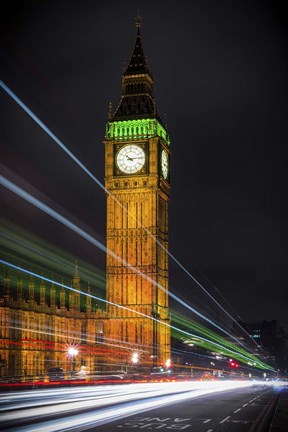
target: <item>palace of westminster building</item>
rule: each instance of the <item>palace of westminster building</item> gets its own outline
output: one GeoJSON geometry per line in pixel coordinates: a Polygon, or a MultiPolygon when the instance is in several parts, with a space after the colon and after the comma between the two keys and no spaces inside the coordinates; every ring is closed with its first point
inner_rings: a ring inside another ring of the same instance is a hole
{"type": "Polygon", "coordinates": [[[77,349],[78,355],[73,357],[73,369],[78,370],[85,365],[91,372],[117,370],[130,364],[133,353],[139,353],[139,367],[148,369],[170,358],[170,327],[168,301],[168,208],[170,185],[170,143],[166,128],[157,113],[153,89],[153,80],[144,55],[140,33],[140,17],[136,17],[136,42],[131,59],[122,78],[122,92],[119,104],[114,113],[109,114],[104,142],[105,148],[105,186],[107,193],[107,216],[106,227],[107,243],[106,278],[106,307],[97,307],[90,288],[81,286],[77,264],[71,283],[72,291],[66,287],[33,277],[26,281],[20,276],[14,281],[8,267],[4,269],[1,282],[0,307],[0,357],[1,375],[37,375],[46,374],[50,367],[60,367],[67,371],[71,368],[71,357],[68,353],[68,347],[77,349]]]}

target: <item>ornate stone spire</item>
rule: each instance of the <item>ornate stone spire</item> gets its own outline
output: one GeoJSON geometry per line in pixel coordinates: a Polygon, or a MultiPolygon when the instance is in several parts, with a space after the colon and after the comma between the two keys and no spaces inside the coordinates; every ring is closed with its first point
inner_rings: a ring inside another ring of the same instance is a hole
{"type": "Polygon", "coordinates": [[[136,28],[141,28],[142,16],[141,18],[140,12],[140,8],[137,8],[137,14],[135,18],[136,28]]]}
{"type": "Polygon", "coordinates": [[[80,284],[80,278],[78,274],[78,267],[76,259],[75,261],[75,265],[74,274],[73,278],[72,283],[73,288],[79,289],[80,287],[79,282],[80,284]]]}
{"type": "Polygon", "coordinates": [[[135,19],[137,32],[136,33],[136,40],[134,50],[131,57],[130,61],[124,73],[124,76],[138,74],[144,74],[148,73],[151,78],[151,75],[148,69],[146,59],[142,45],[141,37],[140,33],[141,23],[142,18],[141,17],[138,13],[135,19]]]}
{"type": "Polygon", "coordinates": [[[17,286],[16,284],[17,290],[17,300],[18,302],[22,302],[23,298],[23,282],[21,277],[19,276],[18,275],[17,282],[17,286]]]}
{"type": "Polygon", "coordinates": [[[41,306],[45,306],[46,300],[46,288],[45,283],[43,279],[41,279],[40,288],[40,304],[41,306]]]}
{"type": "MultiPolygon", "coordinates": [[[[56,289],[54,283],[52,282],[50,289],[50,307],[55,307],[56,305],[56,289]]],[[[52,276],[52,281],[53,279],[53,274],[52,276]]]]}
{"type": "Polygon", "coordinates": [[[33,276],[31,274],[28,286],[29,290],[29,297],[28,301],[31,303],[32,302],[34,302],[34,294],[35,284],[33,276]]]}
{"type": "Polygon", "coordinates": [[[87,313],[91,313],[91,299],[92,301],[90,294],[91,296],[91,293],[90,282],[88,282],[87,294],[89,294],[86,297],[86,311],[87,313]]]}
{"type": "Polygon", "coordinates": [[[62,285],[60,291],[60,307],[63,311],[66,307],[65,290],[63,284],[63,278],[62,281],[62,285]]]}
{"type": "Polygon", "coordinates": [[[136,40],[134,49],[129,63],[123,75],[122,82],[122,95],[118,106],[114,114],[111,118],[111,121],[118,121],[134,119],[154,118],[158,117],[156,107],[156,103],[153,94],[153,79],[148,67],[142,44],[140,32],[142,18],[138,11],[136,18],[136,40]]]}
{"type": "Polygon", "coordinates": [[[10,294],[10,277],[8,272],[6,268],[4,276],[4,298],[7,300],[9,298],[10,294]]]}
{"type": "MultiPolygon", "coordinates": [[[[80,292],[71,291],[69,294],[69,306],[70,310],[72,306],[74,308],[77,310],[81,309],[80,308],[80,292]]],[[[72,286],[75,290],[80,291],[80,278],[78,274],[78,268],[77,261],[75,261],[75,267],[74,274],[72,282],[72,286]]]]}

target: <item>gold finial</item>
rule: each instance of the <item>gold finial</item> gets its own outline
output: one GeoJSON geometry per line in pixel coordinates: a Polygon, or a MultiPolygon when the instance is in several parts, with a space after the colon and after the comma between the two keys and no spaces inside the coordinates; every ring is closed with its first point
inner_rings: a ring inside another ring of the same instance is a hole
{"type": "Polygon", "coordinates": [[[167,130],[167,115],[168,114],[164,113],[164,124],[167,130]]]}
{"type": "Polygon", "coordinates": [[[112,102],[109,102],[108,107],[108,119],[111,119],[112,115],[112,102]]]}
{"type": "Polygon", "coordinates": [[[136,26],[137,29],[141,28],[141,24],[142,18],[140,14],[140,10],[141,9],[137,8],[137,14],[135,18],[136,26]]]}

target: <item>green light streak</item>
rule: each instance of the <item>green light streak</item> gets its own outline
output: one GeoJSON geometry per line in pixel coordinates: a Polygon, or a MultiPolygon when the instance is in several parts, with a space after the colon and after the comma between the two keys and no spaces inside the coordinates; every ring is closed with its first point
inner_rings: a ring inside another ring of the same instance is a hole
{"type": "MultiPolygon", "coordinates": [[[[3,219],[0,220],[2,229],[0,235],[0,243],[2,256],[22,267],[31,268],[31,266],[41,274],[52,275],[60,280],[64,277],[71,281],[75,270],[75,257],[32,234],[3,219]]],[[[81,281],[91,282],[91,285],[96,286],[98,291],[105,292],[106,286],[106,276],[103,271],[83,261],[77,259],[78,268],[80,269],[81,281]]]]}
{"type": "Polygon", "coordinates": [[[111,138],[116,140],[123,141],[138,139],[145,139],[157,136],[161,137],[169,147],[170,146],[170,142],[168,134],[164,127],[160,124],[158,120],[154,118],[155,119],[142,119],[112,122],[108,122],[106,126],[106,137],[107,139],[111,138]]]}
{"type": "MultiPolygon", "coordinates": [[[[203,326],[173,311],[172,316],[172,322],[179,326],[184,327],[186,331],[188,328],[189,330],[191,341],[195,346],[202,347],[210,351],[217,351],[222,353],[220,354],[230,357],[248,365],[252,364],[256,368],[266,370],[268,369],[273,370],[271,366],[261,361],[255,356],[242,348],[220,336],[203,326]],[[190,333],[192,329],[195,333],[190,333]]],[[[183,335],[174,328],[176,327],[172,327],[172,333],[175,338],[177,336],[183,339],[183,335]]]]}
{"type": "MultiPolygon", "coordinates": [[[[184,322],[186,326],[189,324],[189,328],[184,330],[168,324],[134,310],[133,312],[146,317],[154,321],[156,321],[171,328],[172,332],[175,335],[187,336],[193,340],[193,344],[203,347],[211,351],[215,351],[215,349],[221,350],[221,354],[227,355],[244,363],[248,364],[252,363],[255,368],[267,370],[274,370],[270,366],[262,362],[244,350],[238,348],[235,344],[228,342],[223,338],[220,337],[215,333],[207,329],[203,326],[190,320],[184,318],[176,313],[174,313],[173,322],[179,322],[182,326],[184,322]],[[208,334],[211,339],[205,338],[198,333],[208,334]],[[197,333],[191,333],[190,328],[195,329],[197,333]],[[222,344],[217,342],[222,340],[222,344]]],[[[9,265],[10,268],[14,268],[18,271],[26,273],[46,281],[53,283],[58,286],[64,287],[66,289],[97,300],[104,303],[108,303],[121,308],[131,310],[127,307],[114,303],[108,301],[82,291],[47,278],[35,273],[10,264],[1,260],[4,264],[9,265]]]]}

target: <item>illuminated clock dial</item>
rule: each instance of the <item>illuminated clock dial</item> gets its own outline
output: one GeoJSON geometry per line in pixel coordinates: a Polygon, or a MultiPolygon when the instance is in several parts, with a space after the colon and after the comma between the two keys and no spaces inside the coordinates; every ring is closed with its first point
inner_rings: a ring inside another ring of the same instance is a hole
{"type": "Polygon", "coordinates": [[[162,150],[161,157],[161,168],[164,179],[167,179],[168,177],[169,164],[168,163],[168,156],[165,150],[162,150]]]}
{"type": "Polygon", "coordinates": [[[116,162],[118,167],[121,172],[128,174],[134,174],[141,170],[145,163],[145,153],[142,147],[134,144],[130,144],[132,145],[128,145],[121,147],[116,156],[116,162]]]}

